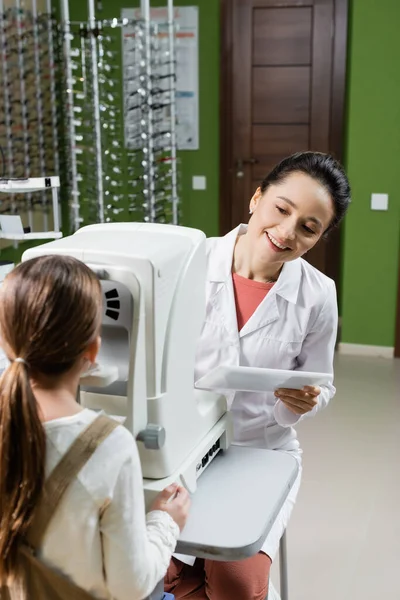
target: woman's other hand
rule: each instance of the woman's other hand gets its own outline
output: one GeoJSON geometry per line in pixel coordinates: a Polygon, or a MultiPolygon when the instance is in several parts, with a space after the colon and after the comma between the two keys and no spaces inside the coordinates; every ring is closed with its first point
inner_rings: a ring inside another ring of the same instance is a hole
{"type": "Polygon", "coordinates": [[[318,403],[318,397],[321,392],[321,388],[314,386],[305,386],[302,390],[290,389],[278,389],[275,391],[275,395],[293,414],[301,415],[305,414],[313,410],[318,403]]]}

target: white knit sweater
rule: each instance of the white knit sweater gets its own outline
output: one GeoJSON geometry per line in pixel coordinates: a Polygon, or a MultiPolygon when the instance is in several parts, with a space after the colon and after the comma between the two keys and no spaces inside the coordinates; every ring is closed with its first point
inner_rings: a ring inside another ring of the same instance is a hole
{"type": "MultiPolygon", "coordinates": [[[[100,599],[127,600],[141,600],[149,594],[163,577],[166,571],[179,534],[179,528],[166,512],[154,511],[145,516],[141,469],[137,447],[131,434],[122,426],[116,428],[99,447],[68,489],[49,526],[41,551],[42,559],[67,574],[80,586],[100,599]]],[[[47,442],[46,476],[50,473],[81,431],[96,418],[97,413],[86,409],[76,415],[51,421],[45,423],[47,442]]]]}

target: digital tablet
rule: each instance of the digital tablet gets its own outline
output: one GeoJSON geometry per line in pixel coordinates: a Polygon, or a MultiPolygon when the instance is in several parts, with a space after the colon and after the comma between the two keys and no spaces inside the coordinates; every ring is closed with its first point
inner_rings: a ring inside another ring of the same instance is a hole
{"type": "Polygon", "coordinates": [[[333,374],[311,372],[261,368],[238,366],[233,367],[227,366],[219,366],[200,378],[195,384],[196,388],[208,390],[225,390],[255,392],[274,392],[277,388],[296,389],[301,389],[305,386],[316,386],[325,385],[332,382],[333,374]]]}

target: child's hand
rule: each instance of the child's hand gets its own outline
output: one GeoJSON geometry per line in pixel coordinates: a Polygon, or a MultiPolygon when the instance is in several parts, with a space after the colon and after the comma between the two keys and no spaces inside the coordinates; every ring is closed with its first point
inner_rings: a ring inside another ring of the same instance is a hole
{"type": "Polygon", "coordinates": [[[281,400],[286,407],[295,414],[300,415],[306,414],[306,413],[311,411],[318,403],[318,397],[321,392],[321,388],[314,386],[305,386],[303,390],[289,389],[279,389],[275,391],[275,396],[280,400],[281,400]]]}
{"type": "Polygon", "coordinates": [[[161,510],[167,512],[177,524],[181,531],[182,531],[186,523],[191,502],[189,494],[185,488],[175,483],[164,489],[156,498],[152,505],[151,510],[161,510]]]}

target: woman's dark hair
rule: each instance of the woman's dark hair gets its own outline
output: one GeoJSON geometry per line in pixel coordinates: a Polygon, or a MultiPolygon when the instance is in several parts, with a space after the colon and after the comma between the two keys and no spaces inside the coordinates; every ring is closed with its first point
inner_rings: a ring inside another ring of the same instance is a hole
{"type": "Polygon", "coordinates": [[[343,167],[338,161],[331,156],[327,154],[316,152],[300,152],[292,155],[284,159],[278,164],[273,169],[262,182],[260,187],[262,194],[272,185],[278,185],[284,182],[289,175],[298,172],[303,173],[311,177],[320,183],[328,192],[332,199],[334,206],[334,216],[330,224],[325,233],[338,225],[345,215],[351,200],[351,191],[348,179],[343,167]]]}
{"type": "Polygon", "coordinates": [[[54,255],[38,257],[20,264],[7,276],[0,290],[0,327],[1,345],[11,363],[0,378],[0,587],[9,580],[18,576],[17,552],[32,519],[33,513],[44,483],[46,437],[30,382],[44,376],[50,383],[71,369],[100,332],[102,308],[100,284],[96,276],[86,265],[71,257],[54,255]]]}

